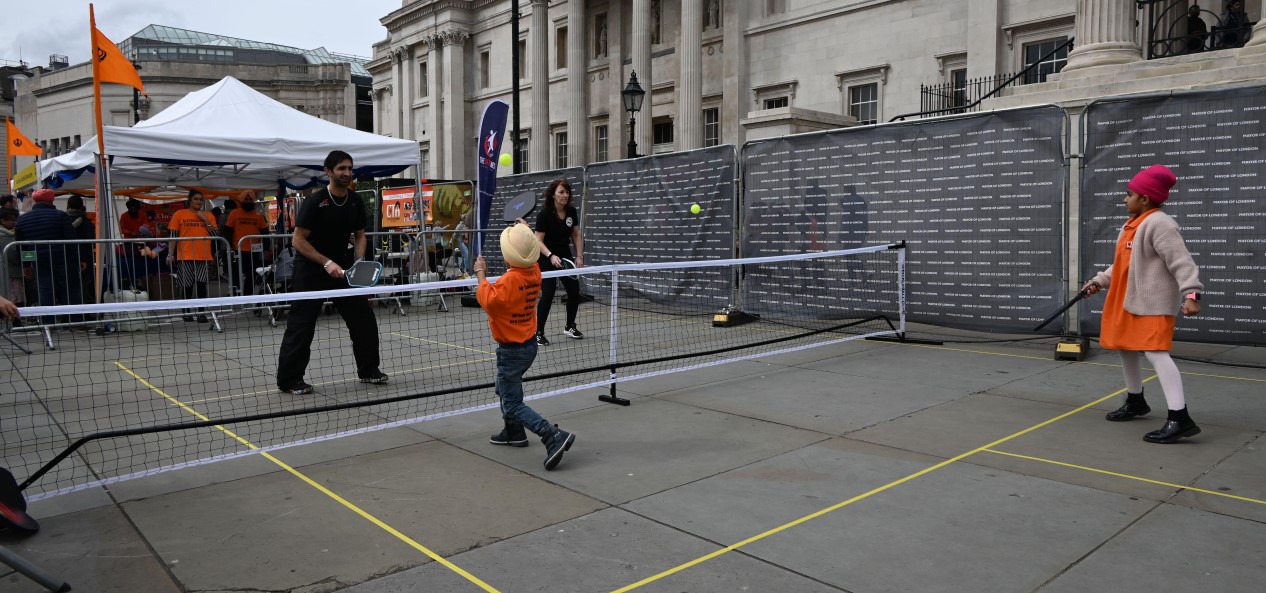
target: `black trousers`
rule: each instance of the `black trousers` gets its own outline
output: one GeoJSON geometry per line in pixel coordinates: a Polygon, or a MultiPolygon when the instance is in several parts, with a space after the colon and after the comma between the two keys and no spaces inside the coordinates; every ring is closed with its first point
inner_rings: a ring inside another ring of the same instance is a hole
{"type": "MultiPolygon", "coordinates": [[[[576,276],[565,276],[561,277],[542,279],[540,298],[537,307],[537,333],[543,335],[545,331],[545,327],[555,295],[558,281],[561,280],[567,293],[566,312],[566,322],[565,327],[575,327],[576,319],[580,302],[579,282],[576,276]]],[[[555,269],[547,263],[541,266],[543,272],[555,269]]]]}
{"type": "MultiPolygon", "coordinates": [[[[311,299],[292,302],[279,354],[277,374],[277,385],[281,388],[289,388],[303,379],[311,357],[311,345],[324,299],[311,299]]],[[[367,377],[379,368],[378,330],[374,313],[368,298],[364,296],[336,297],[333,302],[349,331],[358,377],[367,377]]],[[[294,283],[295,291],[330,290],[346,284],[319,271],[310,270],[296,265],[294,283]]]]}

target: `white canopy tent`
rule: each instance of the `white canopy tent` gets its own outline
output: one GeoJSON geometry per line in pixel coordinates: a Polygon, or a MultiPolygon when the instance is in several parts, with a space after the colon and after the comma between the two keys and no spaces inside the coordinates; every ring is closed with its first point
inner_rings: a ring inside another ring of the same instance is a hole
{"type": "MultiPolygon", "coordinates": [[[[158,114],[131,127],[104,126],[105,149],[111,160],[109,168],[112,186],[159,185],[185,185],[218,188],[247,187],[275,187],[280,181],[292,188],[303,188],[320,182],[323,161],[331,150],[340,149],[353,156],[358,175],[387,176],[421,163],[417,143],[363,132],[314,117],[271,99],[234,78],[228,76],[210,87],[191,93],[158,114]]],[[[81,175],[96,162],[97,141],[94,136],[74,152],[40,162],[40,176],[55,186],[70,188],[92,187],[92,175],[81,175]]]]}

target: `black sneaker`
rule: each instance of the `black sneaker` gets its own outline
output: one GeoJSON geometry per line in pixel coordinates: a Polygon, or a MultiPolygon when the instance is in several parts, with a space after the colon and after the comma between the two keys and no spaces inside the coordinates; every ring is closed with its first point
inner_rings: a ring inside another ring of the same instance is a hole
{"type": "Polygon", "coordinates": [[[502,431],[490,437],[490,443],[496,445],[518,447],[526,447],[530,445],[523,425],[516,422],[511,422],[507,421],[502,431]]]}
{"type": "Polygon", "coordinates": [[[571,338],[576,339],[583,339],[585,335],[575,327],[569,327],[564,329],[563,334],[571,338]]]}
{"type": "Polygon", "coordinates": [[[294,395],[304,395],[313,393],[314,389],[312,386],[303,381],[300,381],[288,387],[279,386],[280,391],[294,395]]]}
{"type": "Polygon", "coordinates": [[[382,385],[387,383],[389,378],[386,374],[379,370],[375,370],[371,374],[360,377],[360,382],[368,384],[382,385]]]}
{"type": "Polygon", "coordinates": [[[550,344],[549,340],[545,336],[541,334],[536,334],[536,342],[538,346],[546,346],[550,344]]]}
{"type": "Polygon", "coordinates": [[[564,452],[570,449],[575,440],[575,435],[569,432],[559,429],[555,426],[555,430],[553,434],[546,438],[542,439],[547,449],[547,455],[543,465],[547,471],[555,468],[560,462],[564,452]]]}
{"type": "Polygon", "coordinates": [[[197,323],[208,323],[209,321],[208,317],[205,315],[198,315],[196,318],[197,323]]]}

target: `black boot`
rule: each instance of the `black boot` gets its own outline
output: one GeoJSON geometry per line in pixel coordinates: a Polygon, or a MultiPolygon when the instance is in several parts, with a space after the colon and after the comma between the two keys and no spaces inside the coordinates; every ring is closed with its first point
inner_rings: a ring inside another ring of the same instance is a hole
{"type": "Polygon", "coordinates": [[[496,445],[519,447],[527,447],[529,443],[526,433],[522,424],[512,421],[505,421],[504,429],[501,432],[490,437],[490,443],[496,445]]]}
{"type": "Polygon", "coordinates": [[[1106,420],[1116,422],[1123,421],[1146,415],[1151,411],[1144,398],[1144,394],[1141,390],[1139,393],[1127,393],[1127,398],[1126,403],[1116,410],[1106,414],[1106,420]]]}
{"type": "Polygon", "coordinates": [[[1184,437],[1189,437],[1200,433],[1201,429],[1189,417],[1186,406],[1180,410],[1168,410],[1168,421],[1158,430],[1147,433],[1143,438],[1148,442],[1166,444],[1173,443],[1184,437]]]}
{"type": "Polygon", "coordinates": [[[542,440],[547,449],[547,456],[544,462],[544,467],[547,471],[555,468],[561,460],[564,452],[570,449],[575,440],[575,435],[569,432],[559,429],[555,424],[553,433],[547,437],[543,437],[542,440]]]}

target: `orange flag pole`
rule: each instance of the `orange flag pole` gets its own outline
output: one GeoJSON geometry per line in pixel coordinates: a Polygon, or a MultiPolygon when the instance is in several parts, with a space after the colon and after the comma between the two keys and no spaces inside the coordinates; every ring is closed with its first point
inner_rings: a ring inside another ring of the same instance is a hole
{"type": "MultiPolygon", "coordinates": [[[[91,58],[93,78],[94,115],[98,149],[98,157],[96,181],[96,210],[98,217],[96,228],[97,238],[101,239],[101,230],[108,222],[103,215],[102,204],[110,199],[107,195],[103,200],[103,195],[107,189],[102,187],[102,181],[107,164],[107,156],[105,151],[102,118],[101,80],[100,71],[103,53],[99,46],[93,4],[90,3],[90,34],[92,50],[91,58]]],[[[95,252],[95,272],[96,300],[100,303],[102,294],[102,271],[105,249],[97,248],[95,252]]]]}

